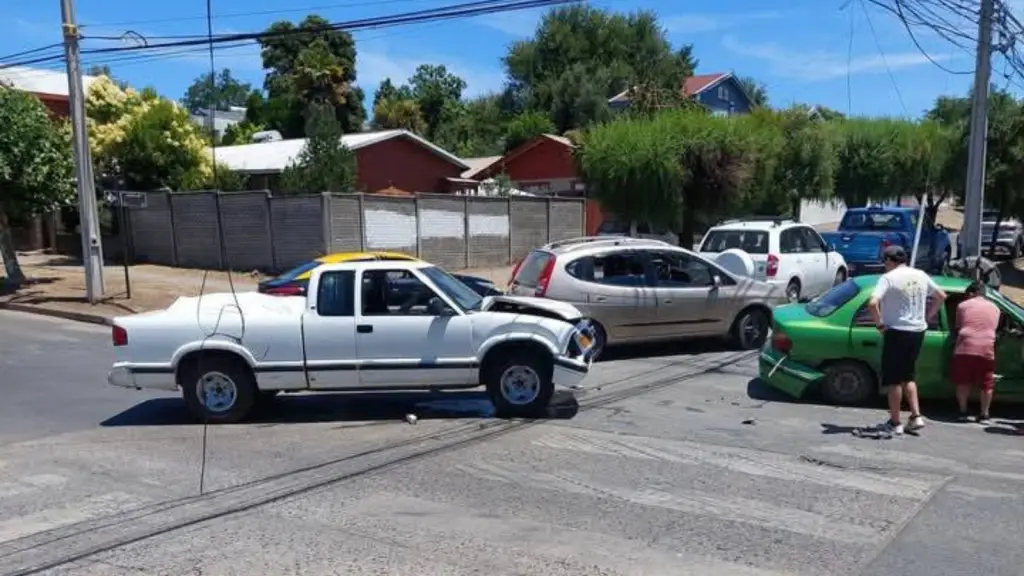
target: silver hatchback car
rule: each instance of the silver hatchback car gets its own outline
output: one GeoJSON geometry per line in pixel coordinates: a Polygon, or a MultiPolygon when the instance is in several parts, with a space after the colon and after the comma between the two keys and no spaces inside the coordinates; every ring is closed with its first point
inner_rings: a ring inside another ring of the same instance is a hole
{"type": "Polygon", "coordinates": [[[588,317],[594,329],[594,357],[608,345],[708,337],[730,337],[741,349],[757,349],[763,345],[770,329],[772,307],[786,303],[784,294],[765,283],[727,271],[723,267],[688,250],[662,241],[609,236],[570,239],[549,244],[529,253],[515,269],[507,292],[512,295],[544,297],[572,303],[588,317]]]}

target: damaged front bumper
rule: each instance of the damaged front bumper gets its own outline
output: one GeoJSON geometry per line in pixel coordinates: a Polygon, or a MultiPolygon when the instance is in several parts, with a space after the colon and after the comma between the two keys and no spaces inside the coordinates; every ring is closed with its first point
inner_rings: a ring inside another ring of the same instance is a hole
{"type": "Polygon", "coordinates": [[[759,358],[759,376],[761,380],[795,398],[801,398],[809,386],[824,377],[823,373],[813,368],[792,360],[786,355],[767,346],[761,352],[759,358]]]}

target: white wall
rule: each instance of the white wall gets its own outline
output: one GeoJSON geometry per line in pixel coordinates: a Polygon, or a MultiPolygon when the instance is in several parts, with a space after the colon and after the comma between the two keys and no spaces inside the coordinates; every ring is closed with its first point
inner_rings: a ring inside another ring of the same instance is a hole
{"type": "Polygon", "coordinates": [[[830,201],[802,200],[800,208],[800,221],[813,226],[840,221],[846,209],[845,204],[841,201],[830,201]]]}

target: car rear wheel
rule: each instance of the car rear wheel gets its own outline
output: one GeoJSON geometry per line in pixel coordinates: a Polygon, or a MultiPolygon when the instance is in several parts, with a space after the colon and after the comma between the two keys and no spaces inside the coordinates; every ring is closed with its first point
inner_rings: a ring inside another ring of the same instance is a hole
{"type": "Polygon", "coordinates": [[[550,358],[543,357],[539,353],[520,349],[497,357],[489,361],[485,369],[485,383],[488,394],[498,415],[504,417],[532,417],[541,415],[549,404],[554,394],[553,367],[550,358]]]}
{"type": "Polygon", "coordinates": [[[787,299],[790,303],[797,302],[800,300],[801,290],[800,284],[797,280],[793,280],[787,285],[785,295],[787,299]]]}
{"type": "Polygon", "coordinates": [[[764,344],[767,338],[770,326],[770,320],[768,314],[760,308],[748,308],[740,313],[734,322],[731,335],[734,343],[737,347],[743,350],[760,349],[764,344]]]}
{"type": "Polygon", "coordinates": [[[186,405],[194,417],[201,422],[215,424],[239,422],[249,415],[257,401],[258,393],[254,376],[250,368],[243,361],[221,356],[213,356],[199,359],[183,367],[179,376],[179,382],[186,405]]]}
{"type": "Polygon", "coordinates": [[[825,377],[821,384],[821,394],[827,402],[838,405],[851,406],[862,405],[874,396],[877,391],[877,383],[874,375],[868,367],[860,362],[844,360],[829,365],[825,370],[825,377]]]}

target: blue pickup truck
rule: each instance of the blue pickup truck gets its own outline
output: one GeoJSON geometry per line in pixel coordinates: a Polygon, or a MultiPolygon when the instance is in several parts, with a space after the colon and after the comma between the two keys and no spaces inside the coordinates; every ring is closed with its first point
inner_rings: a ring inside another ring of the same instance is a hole
{"type": "MultiPolygon", "coordinates": [[[[879,273],[883,271],[881,256],[882,250],[889,245],[903,246],[909,256],[912,250],[919,214],[919,209],[894,206],[874,206],[847,209],[836,232],[822,233],[823,239],[840,253],[848,264],[850,275],[879,273]]],[[[915,267],[931,272],[940,272],[951,257],[952,251],[949,232],[942,226],[936,224],[926,217],[922,229],[915,267]]]]}

